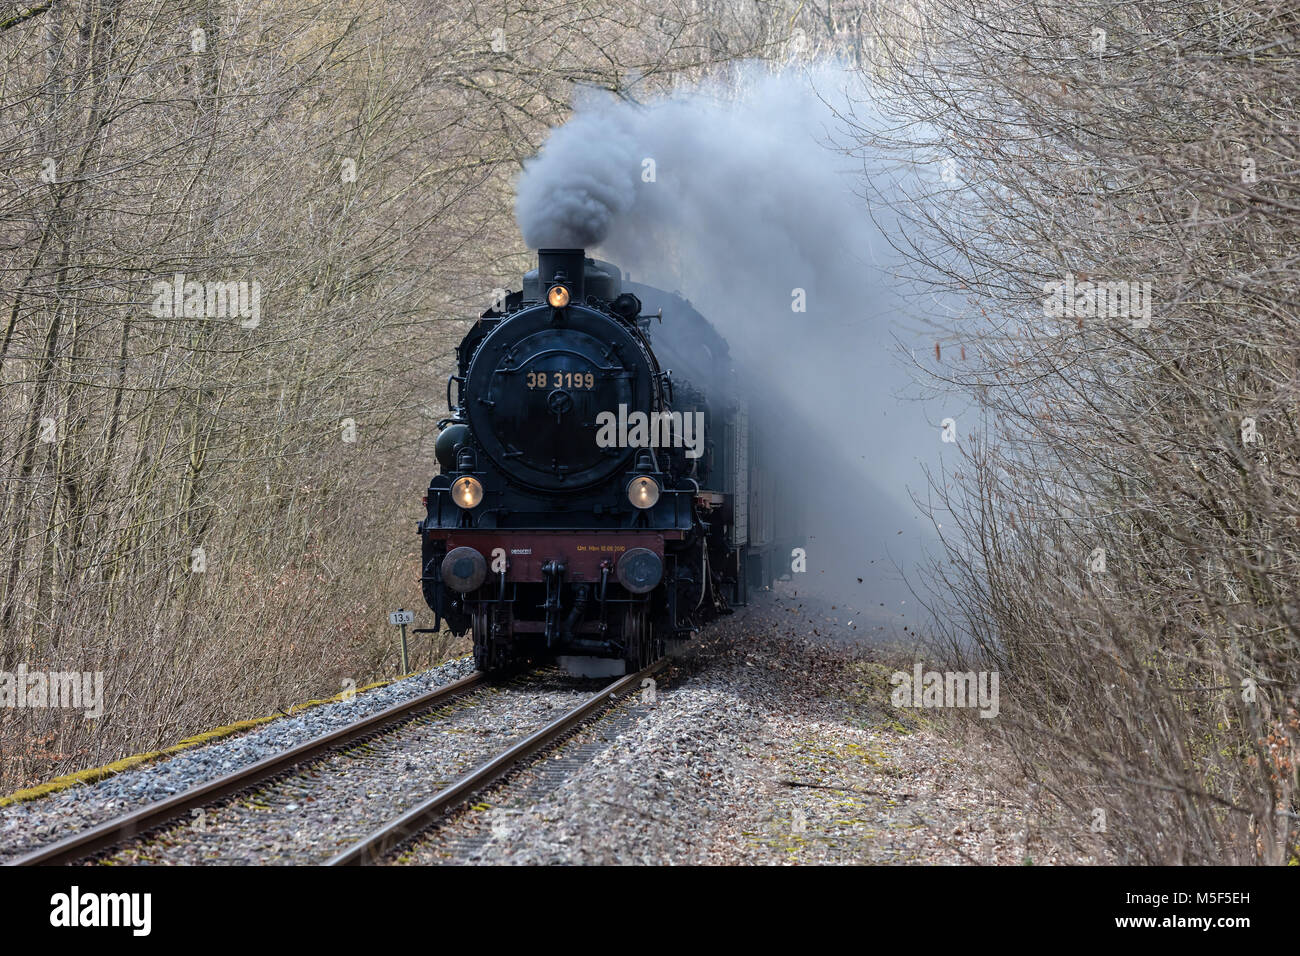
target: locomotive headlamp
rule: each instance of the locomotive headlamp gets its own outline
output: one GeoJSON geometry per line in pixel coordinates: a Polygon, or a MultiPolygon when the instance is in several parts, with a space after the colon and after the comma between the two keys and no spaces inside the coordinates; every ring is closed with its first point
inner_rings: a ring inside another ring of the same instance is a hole
{"type": "Polygon", "coordinates": [[[568,305],[570,301],[570,294],[568,289],[560,285],[555,285],[548,292],[548,302],[554,308],[562,308],[568,305]]]}
{"type": "Polygon", "coordinates": [[[658,484],[653,478],[646,476],[639,476],[631,481],[627,488],[627,495],[631,504],[638,509],[647,509],[653,507],[657,502],[660,496],[660,488],[658,484]]]}
{"type": "Polygon", "coordinates": [[[464,509],[471,509],[475,507],[481,502],[483,495],[483,489],[481,483],[475,478],[471,476],[462,476],[453,482],[451,488],[451,495],[455,504],[464,509]]]}

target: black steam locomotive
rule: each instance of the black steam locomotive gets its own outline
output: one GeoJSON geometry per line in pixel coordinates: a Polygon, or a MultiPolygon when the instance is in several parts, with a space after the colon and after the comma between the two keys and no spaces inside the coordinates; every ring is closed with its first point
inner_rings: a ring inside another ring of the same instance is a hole
{"type": "Polygon", "coordinates": [[[487,673],[501,673],[524,661],[565,655],[609,659],[606,671],[641,669],[663,653],[667,641],[686,639],[703,623],[747,600],[747,592],[788,571],[792,547],[797,544],[797,511],[783,491],[793,486],[792,464],[779,462],[749,423],[756,404],[766,419],[779,423],[782,413],[742,390],[725,341],[682,297],[622,279],[617,268],[574,249],[543,249],[520,290],[484,313],[457,347],[457,370],[446,386],[450,417],[441,422],[435,450],[440,472],[428,485],[426,517],[417,525],[422,539],[422,589],[430,609],[458,635],[472,628],[476,664],[487,673]]]}

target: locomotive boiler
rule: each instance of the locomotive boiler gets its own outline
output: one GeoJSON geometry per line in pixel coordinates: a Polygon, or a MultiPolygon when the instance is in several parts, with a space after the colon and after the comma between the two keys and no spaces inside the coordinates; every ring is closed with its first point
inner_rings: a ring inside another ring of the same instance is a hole
{"type": "MultiPolygon", "coordinates": [[[[434,449],[439,471],[428,486],[425,517],[420,523],[423,595],[433,613],[456,634],[472,631],[476,665],[494,675],[526,662],[563,656],[606,659],[606,672],[641,669],[663,653],[668,643],[689,638],[703,623],[745,601],[749,588],[765,586],[784,569],[797,535],[797,509],[789,506],[790,468],[768,452],[767,440],[750,430],[752,398],[740,387],[727,344],[683,297],[624,279],[614,265],[588,258],[582,249],[542,249],[520,292],[509,293],[471,327],[456,350],[457,369],[446,384],[450,416],[442,421],[434,449]]],[[[779,422],[780,408],[763,412],[779,422]]]]}

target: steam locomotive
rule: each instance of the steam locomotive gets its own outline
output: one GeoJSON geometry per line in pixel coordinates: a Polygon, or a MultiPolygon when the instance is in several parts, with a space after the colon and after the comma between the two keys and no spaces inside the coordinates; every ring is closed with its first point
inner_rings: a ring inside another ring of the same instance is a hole
{"type": "Polygon", "coordinates": [[[528,661],[570,656],[597,660],[602,674],[639,670],[664,653],[669,642],[688,639],[705,622],[746,602],[749,592],[787,571],[800,523],[792,494],[797,464],[776,456],[768,435],[781,434],[782,408],[744,388],[722,336],[681,296],[629,281],[610,263],[587,258],[583,249],[542,249],[521,287],[484,312],[456,349],[457,369],[446,384],[450,417],[441,420],[434,450],[440,472],[428,484],[426,517],[417,524],[422,543],[422,591],[429,608],[458,635],[472,629],[475,662],[480,669],[496,676],[528,661]],[[751,415],[778,426],[760,431],[751,428],[751,415]]]}

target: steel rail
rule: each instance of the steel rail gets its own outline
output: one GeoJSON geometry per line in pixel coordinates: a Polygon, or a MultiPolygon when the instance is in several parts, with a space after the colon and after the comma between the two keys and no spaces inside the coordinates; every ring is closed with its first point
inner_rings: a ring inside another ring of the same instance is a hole
{"type": "Polygon", "coordinates": [[[211,804],[255,785],[340,746],[374,733],[443,701],[453,698],[482,684],[486,678],[481,672],[475,672],[468,676],[387,708],[357,722],[177,794],[41,847],[6,862],[7,866],[65,865],[78,861],[100,850],[126,842],[193,809],[211,804]]]}
{"type": "Polygon", "coordinates": [[[326,866],[363,865],[378,863],[389,853],[476,793],[494,783],[522,761],[557,740],[597,711],[639,688],[643,679],[665,667],[668,661],[661,660],[636,673],[622,677],[554,721],[468,773],[434,795],[373,832],[327,861],[326,866]]]}

